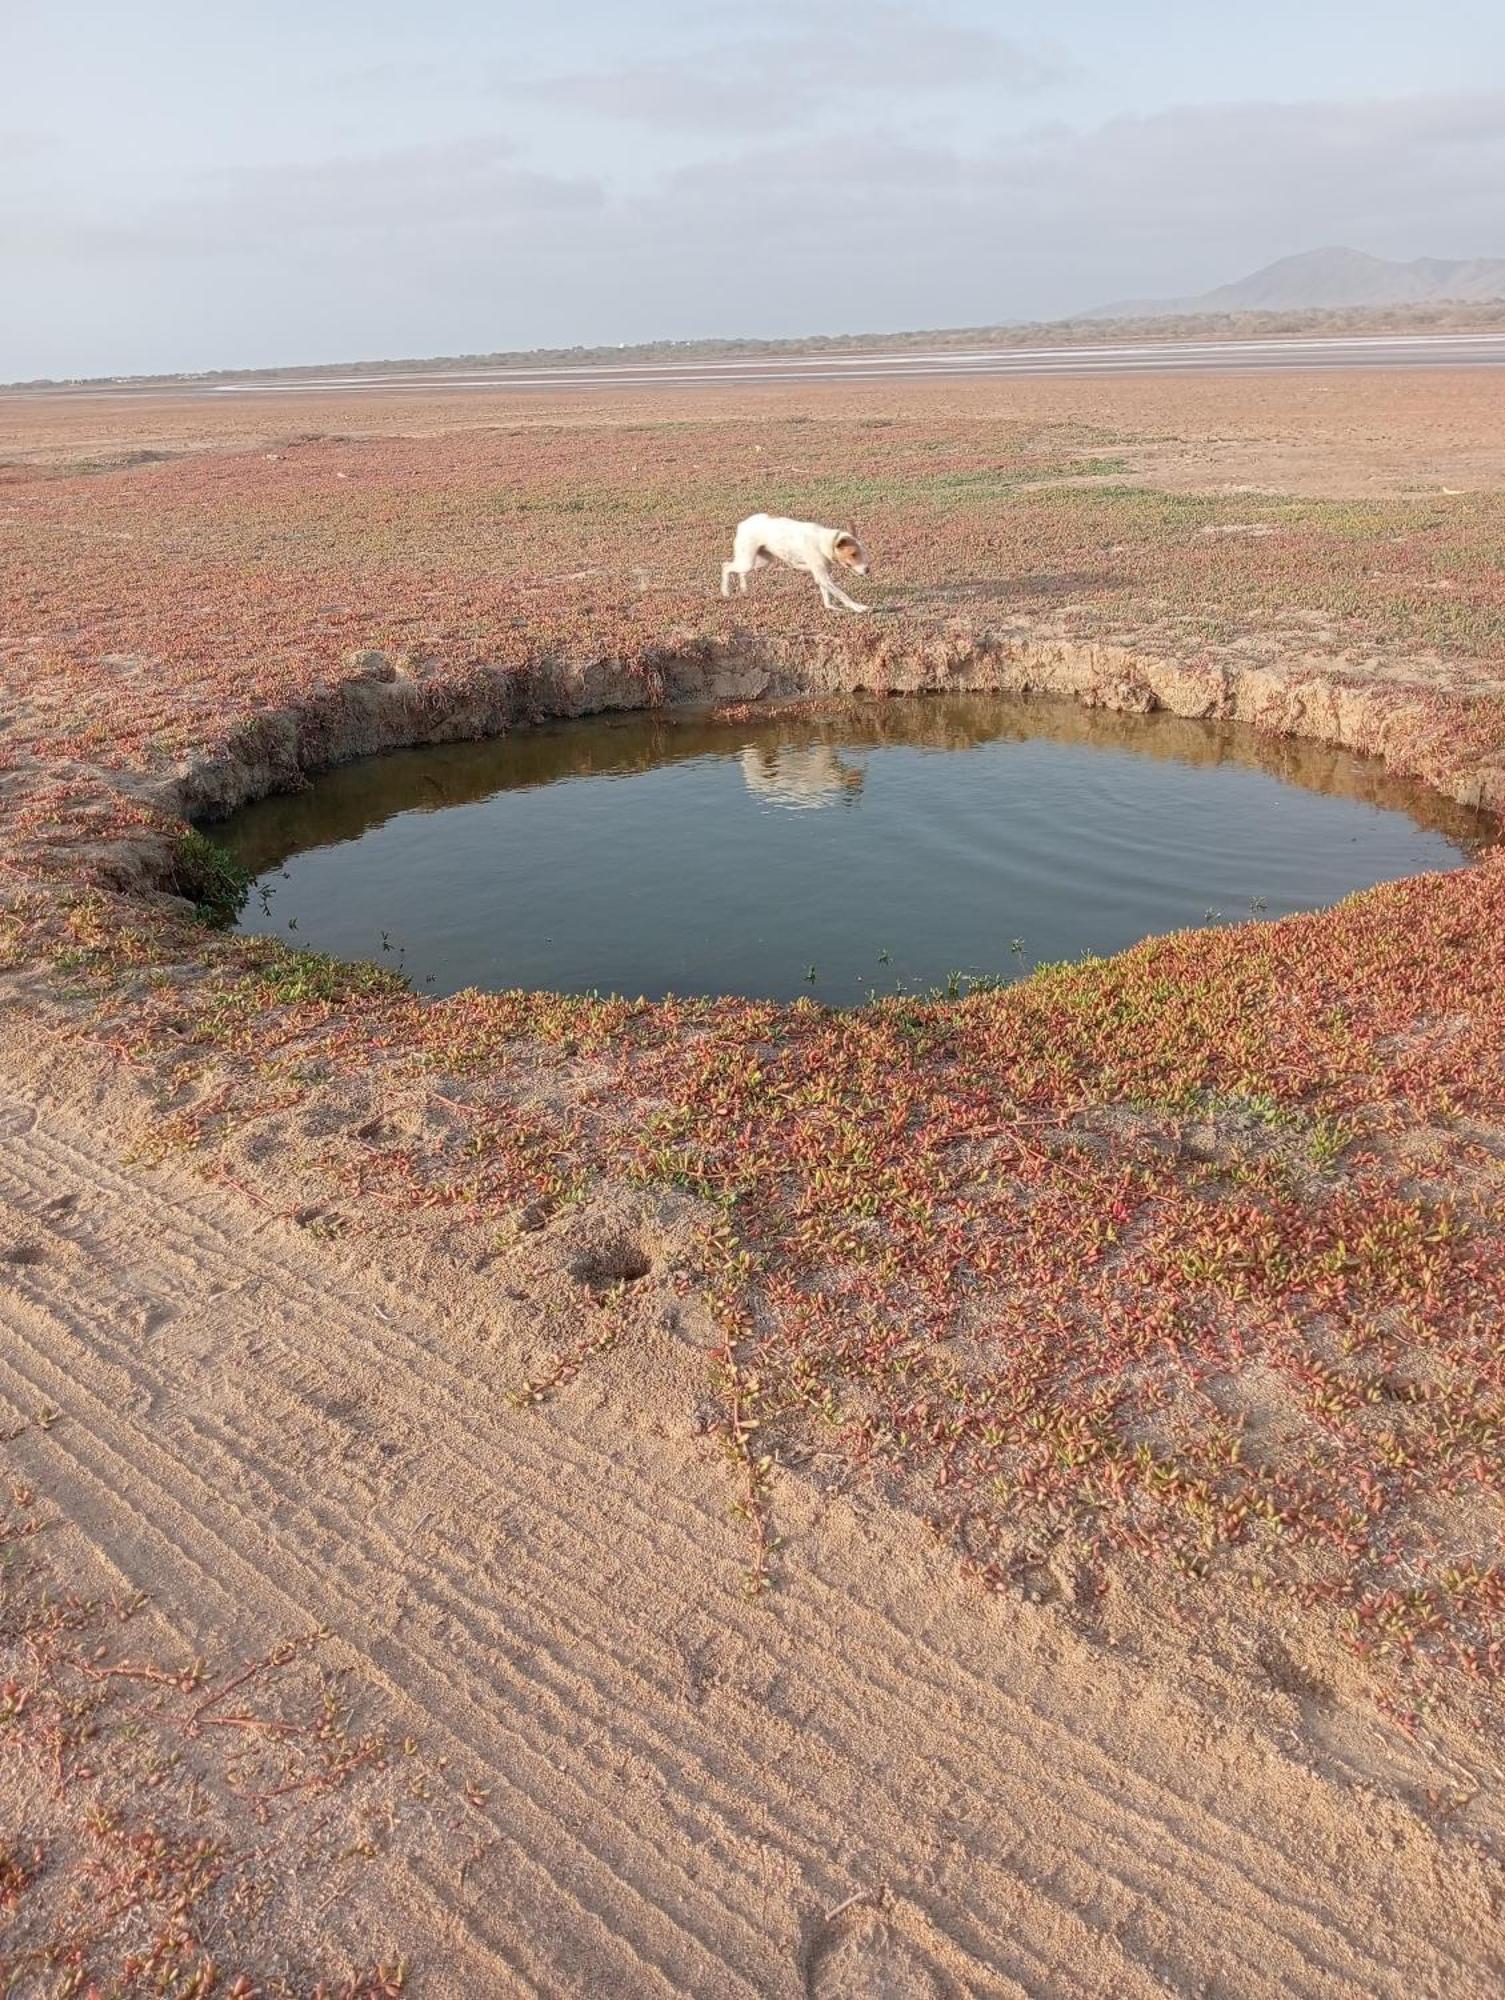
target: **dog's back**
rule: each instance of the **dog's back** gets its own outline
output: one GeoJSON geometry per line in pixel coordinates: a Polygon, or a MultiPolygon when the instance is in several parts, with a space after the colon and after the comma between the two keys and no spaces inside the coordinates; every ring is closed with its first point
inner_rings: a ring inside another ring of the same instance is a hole
{"type": "Polygon", "coordinates": [[[739,524],[735,538],[735,547],[739,556],[746,552],[799,568],[809,568],[813,559],[830,563],[839,530],[823,528],[817,524],[759,513],[749,517],[739,524]]]}

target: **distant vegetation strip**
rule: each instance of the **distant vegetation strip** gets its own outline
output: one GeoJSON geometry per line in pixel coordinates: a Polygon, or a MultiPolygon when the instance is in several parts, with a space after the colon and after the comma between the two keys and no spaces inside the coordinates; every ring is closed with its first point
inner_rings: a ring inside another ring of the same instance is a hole
{"type": "Polygon", "coordinates": [[[786,358],[851,353],[905,353],[919,349],[963,350],[976,347],[1097,346],[1128,339],[1161,341],[1241,339],[1353,334],[1469,332],[1505,328],[1505,300],[1487,302],[1387,307],[1315,308],[1287,311],[1147,315],[1121,319],[1082,318],[901,332],[812,335],[784,339],[716,338],[654,341],[620,346],[586,346],[204,371],[195,373],[34,379],[0,385],[10,389],[253,381],[308,381],[369,376],[396,370],[420,376],[429,372],[523,366],[561,369],[608,364],[786,358]]]}

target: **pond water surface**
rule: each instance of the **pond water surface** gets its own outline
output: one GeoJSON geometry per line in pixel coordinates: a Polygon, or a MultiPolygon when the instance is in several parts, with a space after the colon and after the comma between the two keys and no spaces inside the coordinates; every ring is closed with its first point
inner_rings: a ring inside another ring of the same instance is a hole
{"type": "Polygon", "coordinates": [[[1388,878],[1461,865],[1494,831],[1492,823],[1347,753],[1227,726],[1112,714],[1050,699],[996,696],[893,699],[818,710],[759,711],[747,722],[662,710],[559,723],[497,739],[396,752],[334,769],[302,792],[257,803],[211,829],[256,876],[239,927],[347,958],[369,958],[402,971],[420,991],[523,987],[639,994],[730,994],[851,1004],[893,990],[930,990],[953,977],[1015,979],[1043,961],[1116,951],[1151,933],[1311,909],[1388,878]]]}

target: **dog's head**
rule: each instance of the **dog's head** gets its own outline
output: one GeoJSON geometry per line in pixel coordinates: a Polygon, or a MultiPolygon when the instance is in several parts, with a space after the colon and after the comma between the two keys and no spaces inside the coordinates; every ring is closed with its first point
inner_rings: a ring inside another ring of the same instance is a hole
{"type": "Polygon", "coordinates": [[[848,531],[838,535],[832,549],[837,560],[860,575],[868,574],[869,566],[867,554],[855,533],[848,531]]]}

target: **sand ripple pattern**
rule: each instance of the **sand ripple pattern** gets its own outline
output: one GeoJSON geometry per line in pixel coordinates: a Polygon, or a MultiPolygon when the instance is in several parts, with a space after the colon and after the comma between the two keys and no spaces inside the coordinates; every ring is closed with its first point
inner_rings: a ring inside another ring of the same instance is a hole
{"type": "Polygon", "coordinates": [[[222,1653],[225,1633],[332,1627],[343,1661],[452,1774],[489,1787],[471,1866],[414,1845],[380,1859],[355,1894],[320,1919],[355,1941],[376,1920],[414,1956],[419,1994],[908,2000],[961,1996],[1480,1996],[1496,1984],[1488,1898],[1475,1865],[1412,1821],[1208,1721],[1181,1692],[1077,1638],[1044,1608],[981,1601],[909,1521],[858,1517],[847,1503],[781,1480],[778,1503],[801,1537],[801,1559],[771,1602],[750,1606],[736,1594],[740,1549],[718,1463],[612,1373],[586,1377],[540,1414],[507,1408],[508,1365],[415,1296],[401,1296],[307,1236],[174,1168],[129,1168],[76,1114],[7,1086],[0,1098],[0,1228],[38,1250],[0,1283],[0,1398],[26,1411],[50,1401],[62,1419],[7,1446],[12,1461],[125,1583],[151,1592],[191,1652],[222,1653]]]}

